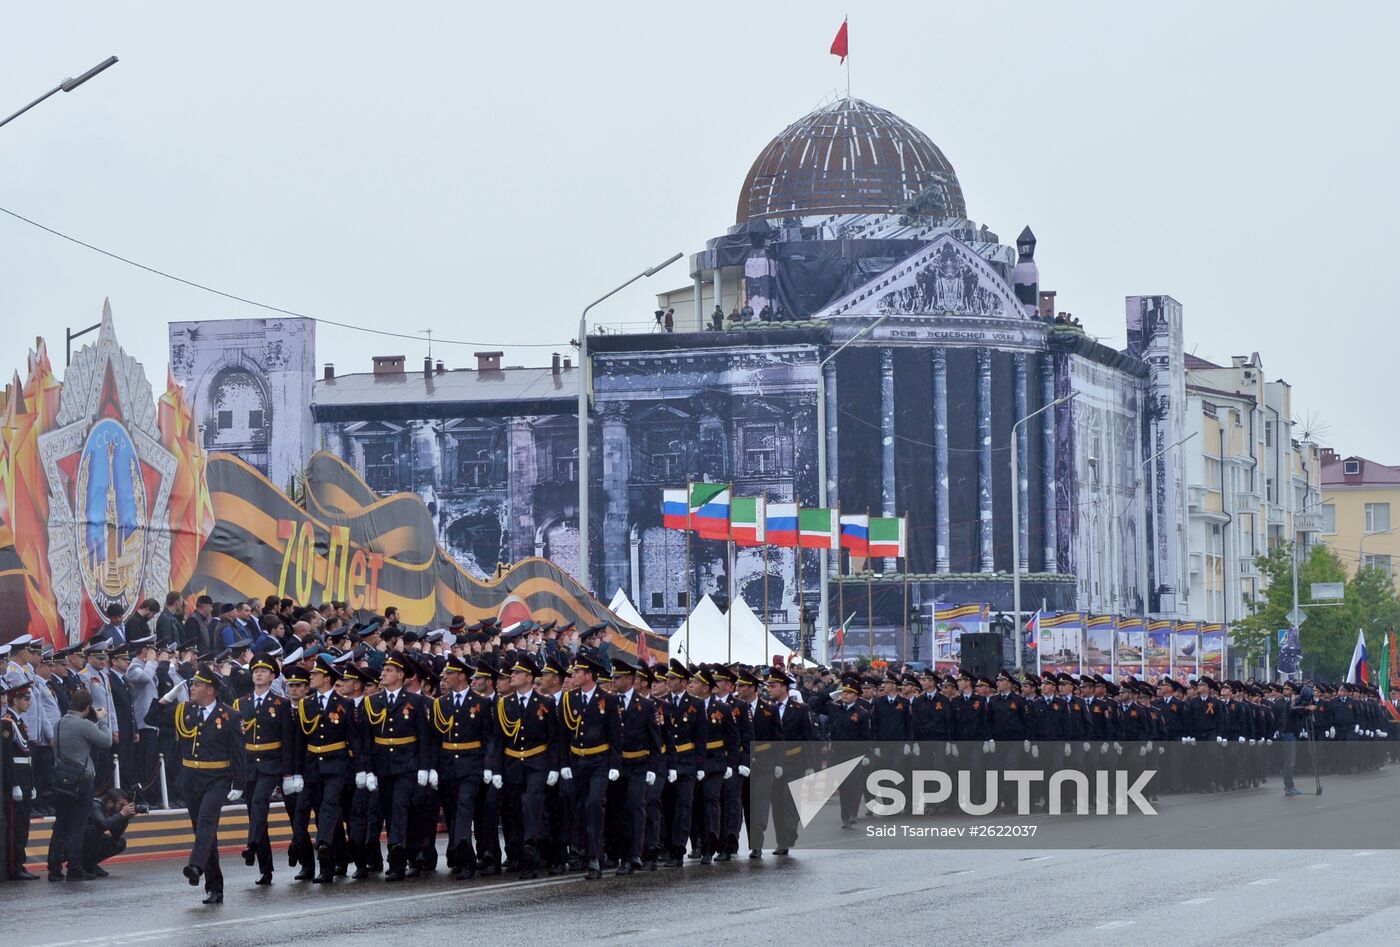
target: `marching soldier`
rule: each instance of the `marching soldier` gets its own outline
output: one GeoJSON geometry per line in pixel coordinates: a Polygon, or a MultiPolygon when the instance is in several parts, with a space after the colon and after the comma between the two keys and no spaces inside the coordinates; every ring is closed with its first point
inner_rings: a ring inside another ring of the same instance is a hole
{"type": "Polygon", "coordinates": [[[614,680],[618,687],[614,699],[617,705],[621,796],[623,804],[623,839],[619,851],[618,876],[625,876],[640,870],[646,841],[647,807],[647,793],[657,780],[656,761],[662,750],[661,733],[652,701],[636,692],[636,681],[641,669],[619,657],[614,662],[614,680]]]}
{"type": "MultiPolygon", "coordinates": [[[[502,759],[501,769],[493,772],[493,778],[489,785],[483,781],[483,790],[477,797],[473,820],[473,830],[476,843],[477,861],[476,872],[483,876],[499,875],[502,869],[502,855],[500,843],[501,796],[503,791],[505,763],[502,759]]],[[[476,665],[472,677],[471,688],[488,710],[499,728],[498,703],[506,698],[506,693],[497,694],[496,684],[501,677],[494,654],[483,654],[476,665]]]]}
{"type": "Polygon", "coordinates": [[[218,855],[218,828],[224,803],[241,801],[247,781],[247,766],[241,717],[235,709],[217,700],[218,678],[210,667],[202,665],[185,688],[189,698],[175,702],[175,693],[168,693],[150,708],[146,722],[156,726],[174,726],[181,756],[183,791],[195,837],[189,861],[182,871],[191,886],[198,886],[203,878],[206,894],[204,904],[218,904],[223,902],[223,877],[218,855]]]}
{"type": "Polygon", "coordinates": [[[309,865],[313,848],[311,843],[307,825],[299,823],[297,816],[299,797],[304,787],[304,780],[301,774],[302,762],[305,753],[300,727],[296,722],[301,702],[306,696],[309,689],[309,673],[303,668],[294,665],[284,667],[283,678],[288,694],[287,698],[288,714],[291,719],[292,743],[291,753],[293,774],[291,792],[283,791],[283,804],[292,829],[292,834],[287,853],[289,867],[297,867],[299,858],[303,853],[309,865]]]}
{"type": "Polygon", "coordinates": [[[727,769],[721,792],[721,836],[715,860],[728,862],[738,850],[739,836],[742,819],[742,781],[750,776],[749,755],[753,740],[753,721],[748,703],[734,699],[734,691],[737,680],[735,673],[727,667],[717,665],[713,670],[717,690],[716,698],[726,709],[732,724],[732,736],[726,746],[726,759],[727,769]]]}
{"type": "MultiPolygon", "coordinates": [[[[785,744],[773,767],[772,815],[776,841],[775,856],[787,856],[797,838],[800,822],[792,794],[788,787],[792,781],[812,773],[816,765],[814,724],[807,707],[791,697],[795,681],[783,668],[771,667],[767,676],[768,701],[776,721],[776,741],[785,744]]],[[[750,858],[761,857],[761,840],[750,852],[750,858]]]]}
{"type": "Polygon", "coordinates": [[[242,854],[246,866],[258,864],[260,875],[254,884],[269,885],[272,881],[272,853],[268,829],[268,820],[271,797],[280,780],[284,796],[295,794],[294,759],[294,725],[290,703],[272,691],[272,683],[281,673],[276,659],[261,655],[250,666],[253,689],[252,696],[236,699],[234,706],[242,719],[244,748],[248,762],[248,782],[245,789],[249,823],[248,840],[242,854]]]}
{"type": "Polygon", "coordinates": [[[381,792],[381,803],[388,826],[388,867],[384,877],[386,883],[405,879],[408,859],[408,825],[414,785],[426,787],[437,782],[437,772],[433,769],[428,730],[430,710],[426,699],[405,689],[405,682],[417,672],[412,660],[399,653],[388,656],[380,673],[380,693],[363,699],[363,716],[371,740],[365,745],[369,753],[371,770],[366,779],[366,789],[381,792]]]}
{"type": "Polygon", "coordinates": [[[668,721],[670,728],[668,743],[671,753],[670,769],[675,771],[677,777],[671,781],[668,771],[668,788],[663,797],[663,812],[670,814],[669,833],[663,835],[669,845],[670,856],[665,863],[667,867],[678,868],[682,866],[694,816],[694,805],[703,771],[701,765],[703,732],[701,719],[705,711],[703,703],[688,691],[693,676],[686,664],[671,658],[667,671],[667,680],[670,687],[668,721]]]}
{"type": "Polygon", "coordinates": [[[448,829],[447,865],[452,869],[451,878],[460,881],[469,880],[476,875],[477,859],[472,843],[477,797],[498,778],[502,767],[501,732],[493,717],[491,705],[469,688],[472,669],[459,657],[449,656],[444,667],[442,678],[446,692],[433,703],[432,722],[437,754],[435,767],[439,774],[443,807],[448,829]]]}
{"type": "Polygon", "coordinates": [[[515,855],[522,879],[537,877],[541,850],[546,830],[544,799],[545,789],[556,784],[560,778],[559,747],[561,743],[560,714],[552,702],[533,694],[533,683],[539,672],[530,654],[520,653],[510,671],[513,694],[498,696],[495,707],[497,721],[503,735],[505,812],[510,816],[502,822],[512,830],[507,836],[508,855],[515,855]]]}
{"type": "Polygon", "coordinates": [[[719,842],[721,828],[720,809],[724,781],[733,777],[730,755],[738,740],[735,723],[722,703],[713,696],[716,679],[711,669],[702,669],[692,680],[693,695],[701,705],[696,749],[700,757],[696,772],[700,858],[701,865],[712,864],[719,842]]]}
{"type": "MultiPolygon", "coordinates": [[[[829,719],[830,736],[833,743],[858,744],[868,744],[872,738],[870,714],[859,702],[861,682],[856,674],[843,675],[836,697],[836,703],[830,708],[829,719]]],[[[841,784],[838,791],[843,829],[853,829],[860,816],[860,804],[864,779],[857,778],[857,774],[851,774],[841,784]]],[[[870,765],[866,759],[862,765],[870,765]]]]}
{"type": "Polygon", "coordinates": [[[643,855],[644,867],[651,871],[657,870],[660,854],[667,849],[668,842],[664,834],[663,795],[667,786],[674,783],[677,777],[674,767],[674,748],[671,743],[671,725],[670,718],[672,705],[666,695],[657,690],[657,685],[663,684],[667,667],[659,664],[651,667],[641,665],[637,681],[638,694],[651,700],[661,748],[653,759],[652,768],[656,775],[655,780],[649,784],[646,795],[646,819],[645,828],[646,848],[643,855]]]}
{"type": "Polygon", "coordinates": [[[582,654],[576,659],[575,672],[580,675],[580,686],[561,695],[560,709],[564,738],[569,754],[559,773],[570,782],[577,801],[576,818],[588,880],[600,878],[603,853],[606,783],[620,779],[621,743],[620,718],[613,698],[598,686],[599,679],[608,672],[593,659],[582,654]]]}
{"type": "Polygon", "coordinates": [[[333,883],[340,855],[337,837],[343,816],[343,796],[346,781],[353,778],[357,787],[369,786],[363,729],[356,722],[355,705],[333,690],[342,673],[323,655],[310,670],[311,693],[298,707],[297,722],[305,753],[301,765],[302,782],[298,800],[297,818],[304,828],[314,812],[316,823],[314,857],[320,868],[313,877],[313,855],[305,851],[299,856],[302,869],[296,878],[323,884],[333,883]]]}

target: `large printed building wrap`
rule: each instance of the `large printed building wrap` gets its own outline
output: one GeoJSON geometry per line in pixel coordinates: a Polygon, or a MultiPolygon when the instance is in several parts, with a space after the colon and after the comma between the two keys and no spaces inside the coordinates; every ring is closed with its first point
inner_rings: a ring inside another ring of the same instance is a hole
{"type": "MultiPolygon", "coordinates": [[[[171,380],[157,400],[141,366],[117,344],[109,307],[105,306],[98,341],[77,351],[62,381],[55,376],[42,339],[30,356],[25,380],[15,375],[0,406],[0,609],[13,619],[0,630],[0,641],[28,632],[58,648],[89,638],[112,603],[129,615],[146,597],[162,601],[169,590],[227,601],[277,594],[303,603],[342,600],[364,615],[396,605],[406,626],[443,627],[457,614],[472,622],[491,615],[508,624],[521,620],[612,624],[611,647],[635,655],[642,632],[619,619],[569,575],[547,560],[531,558],[502,568],[488,582],[471,577],[439,547],[429,510],[415,494],[379,497],[345,464],[328,453],[312,456],[295,500],[233,453],[205,453],[185,393],[171,380]]],[[[640,645],[644,654],[665,655],[665,638],[649,635],[640,645]]]]}

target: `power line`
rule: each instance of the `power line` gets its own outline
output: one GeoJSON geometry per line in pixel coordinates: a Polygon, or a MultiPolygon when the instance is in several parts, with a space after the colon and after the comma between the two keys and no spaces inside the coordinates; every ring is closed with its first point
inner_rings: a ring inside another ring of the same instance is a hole
{"type": "MultiPolygon", "coordinates": [[[[331,326],[385,336],[424,341],[423,336],[368,327],[327,319],[264,303],[211,287],[138,262],[61,232],[1,206],[0,212],[55,236],[110,258],[150,273],[196,289],[259,308],[331,326]]],[[[446,344],[486,347],[514,347],[559,348],[568,343],[518,343],[480,342],[442,338],[434,336],[430,341],[446,344]]]]}

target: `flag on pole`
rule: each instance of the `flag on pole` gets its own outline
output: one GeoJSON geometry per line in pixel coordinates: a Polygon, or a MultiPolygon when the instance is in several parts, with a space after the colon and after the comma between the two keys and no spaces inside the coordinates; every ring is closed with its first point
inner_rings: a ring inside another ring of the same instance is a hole
{"type": "Polygon", "coordinates": [[[1392,653],[1393,638],[1389,633],[1382,637],[1376,682],[1376,687],[1381,701],[1388,704],[1391,698],[1390,681],[1393,657],[1392,653]]]}
{"type": "Polygon", "coordinates": [[[692,483],[690,487],[689,502],[690,526],[703,538],[729,539],[729,529],[730,488],[728,484],[700,483],[692,483]]]}
{"type": "Polygon", "coordinates": [[[840,57],[840,63],[844,63],[848,53],[848,19],[843,19],[843,22],[834,39],[830,48],[830,54],[840,57]]]}
{"type": "Polygon", "coordinates": [[[1367,660],[1367,652],[1364,635],[1364,631],[1359,629],[1357,639],[1345,681],[1349,683],[1369,683],[1369,670],[1367,660]]]}
{"type": "Polygon", "coordinates": [[[907,556],[905,517],[893,517],[891,518],[872,518],[869,523],[869,556],[873,558],[898,558],[907,556]]]}
{"type": "Polygon", "coordinates": [[[844,515],[840,515],[840,547],[847,550],[854,556],[868,556],[869,528],[870,519],[868,515],[844,515]]]}
{"type": "Polygon", "coordinates": [[[689,528],[688,503],[686,489],[664,489],[663,494],[663,528],[685,530],[689,528]]]}
{"type": "Polygon", "coordinates": [[[804,548],[827,549],[839,549],[839,518],[837,510],[831,508],[810,509],[799,511],[799,545],[804,548]]]}
{"type": "Polygon", "coordinates": [[[770,545],[785,547],[796,547],[798,543],[798,506],[792,503],[775,503],[766,507],[765,540],[770,545]]]}
{"type": "Polygon", "coordinates": [[[730,518],[730,536],[738,546],[757,546],[765,543],[766,523],[765,499],[761,497],[736,497],[732,499],[730,518]]]}

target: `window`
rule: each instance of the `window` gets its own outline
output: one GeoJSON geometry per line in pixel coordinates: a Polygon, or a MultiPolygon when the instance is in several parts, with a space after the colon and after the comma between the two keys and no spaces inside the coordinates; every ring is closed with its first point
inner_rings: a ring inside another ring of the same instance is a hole
{"type": "Polygon", "coordinates": [[[264,411],[260,410],[250,410],[248,414],[248,427],[256,431],[262,428],[264,421],[264,411]]]}
{"type": "Polygon", "coordinates": [[[217,414],[217,429],[224,430],[232,428],[233,424],[233,412],[230,410],[220,410],[217,414]]]}
{"type": "Polygon", "coordinates": [[[1390,503],[1366,503],[1364,511],[1364,532],[1370,533],[1386,532],[1390,530],[1390,503]]]}
{"type": "Polygon", "coordinates": [[[654,480],[674,482],[684,479],[688,473],[689,438],[683,426],[667,425],[644,433],[644,474],[654,480]]]}
{"type": "Polygon", "coordinates": [[[779,456],[778,451],[779,440],[776,424],[752,424],[743,429],[743,458],[745,475],[764,475],[777,473],[779,456]]]}
{"type": "Polygon", "coordinates": [[[555,454],[553,467],[554,479],[560,482],[576,482],[578,478],[578,469],[577,448],[565,455],[555,454]]]}
{"type": "Polygon", "coordinates": [[[1321,531],[1326,534],[1335,534],[1336,530],[1336,509],[1334,504],[1324,504],[1321,508],[1323,526],[1321,531]]]}
{"type": "Polygon", "coordinates": [[[1376,555],[1368,554],[1365,557],[1365,568],[1372,568],[1381,570],[1387,576],[1391,576],[1391,557],[1388,555],[1380,554],[1376,555]]]}
{"type": "Polygon", "coordinates": [[[1266,419],[1264,428],[1265,440],[1265,446],[1271,448],[1274,446],[1274,422],[1266,419]]]}
{"type": "Polygon", "coordinates": [[[1360,461],[1352,459],[1344,460],[1344,475],[1356,475],[1360,474],[1360,461]]]}
{"type": "Polygon", "coordinates": [[[398,451],[396,441],[392,439],[377,439],[365,443],[364,448],[365,480],[372,489],[382,492],[396,489],[398,485],[398,451]]]}
{"type": "Polygon", "coordinates": [[[1266,478],[1266,500],[1271,503],[1276,501],[1274,487],[1274,478],[1266,478]]]}
{"type": "Polygon", "coordinates": [[[684,591],[679,591],[676,596],[676,606],[679,608],[687,608],[687,593],[684,591]]]}
{"type": "Polygon", "coordinates": [[[651,607],[653,611],[658,611],[664,608],[664,592],[653,592],[651,595],[651,607]]]}

